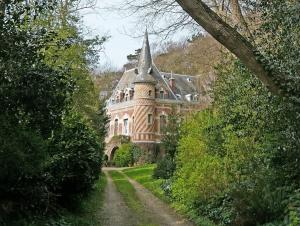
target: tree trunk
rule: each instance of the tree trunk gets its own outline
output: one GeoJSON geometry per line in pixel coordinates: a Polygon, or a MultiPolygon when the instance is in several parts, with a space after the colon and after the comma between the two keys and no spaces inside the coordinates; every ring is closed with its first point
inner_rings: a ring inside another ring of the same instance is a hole
{"type": "Polygon", "coordinates": [[[241,29],[246,36],[252,41],[254,40],[250,30],[249,29],[248,25],[242,13],[242,11],[238,0],[230,0],[231,7],[232,11],[233,18],[235,22],[241,29]]]}
{"type": "Polygon", "coordinates": [[[273,94],[280,95],[282,94],[280,88],[274,81],[274,77],[271,72],[266,70],[263,63],[257,59],[258,55],[255,47],[233,28],[225,22],[214,12],[204,3],[200,0],[176,0],[181,7],[200,25],[211,35],[224,46],[243,62],[245,66],[257,76],[261,81],[273,94]]]}

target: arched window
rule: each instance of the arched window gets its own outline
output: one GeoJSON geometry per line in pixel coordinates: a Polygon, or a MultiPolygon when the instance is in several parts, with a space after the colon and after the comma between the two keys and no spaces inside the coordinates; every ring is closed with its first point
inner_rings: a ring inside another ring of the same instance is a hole
{"type": "Polygon", "coordinates": [[[118,135],[118,119],[115,119],[114,124],[114,135],[118,135]]]}
{"type": "Polygon", "coordinates": [[[128,135],[129,133],[129,128],[128,119],[124,119],[124,135],[128,135]]]}

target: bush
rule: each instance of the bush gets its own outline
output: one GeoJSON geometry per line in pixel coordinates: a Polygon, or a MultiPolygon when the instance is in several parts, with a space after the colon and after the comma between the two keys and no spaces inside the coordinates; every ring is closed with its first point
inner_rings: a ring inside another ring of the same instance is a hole
{"type": "Polygon", "coordinates": [[[35,209],[43,209],[42,206],[45,207],[48,201],[48,193],[42,178],[42,174],[45,161],[47,158],[47,143],[43,140],[39,134],[26,127],[11,122],[9,117],[0,116],[0,204],[0,215],[10,214],[16,211],[23,211],[35,209]]]}
{"type": "Polygon", "coordinates": [[[140,162],[143,155],[143,150],[138,146],[134,144],[133,143],[131,149],[132,153],[133,163],[135,164],[140,162]]]}
{"type": "Polygon", "coordinates": [[[55,132],[50,142],[50,153],[51,157],[49,162],[48,169],[50,176],[50,185],[54,191],[59,193],[59,194],[68,196],[81,193],[91,189],[94,183],[99,177],[102,162],[103,148],[98,142],[99,139],[94,131],[80,115],[75,113],[70,113],[63,119],[63,126],[61,130],[55,132]]]}
{"type": "Polygon", "coordinates": [[[113,163],[118,167],[125,167],[133,165],[134,161],[133,163],[132,146],[132,144],[128,143],[124,143],[126,144],[122,144],[116,152],[115,157],[114,155],[113,163]]]}
{"type": "Polygon", "coordinates": [[[176,169],[176,165],[174,160],[168,155],[167,155],[162,158],[162,159],[157,162],[157,166],[154,170],[153,175],[153,177],[159,179],[159,178],[164,179],[168,179],[172,177],[175,170],[176,169]]]}

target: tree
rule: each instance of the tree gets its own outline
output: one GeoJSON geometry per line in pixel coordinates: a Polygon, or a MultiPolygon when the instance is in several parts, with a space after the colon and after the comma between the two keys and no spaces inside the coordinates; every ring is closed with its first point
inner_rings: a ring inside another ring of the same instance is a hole
{"type": "Polygon", "coordinates": [[[262,57],[255,46],[254,46],[244,37],[237,31],[224,21],[212,10],[202,1],[196,0],[177,0],[178,4],[200,25],[210,34],[218,41],[226,47],[230,51],[240,59],[262,82],[271,92],[278,95],[281,91],[280,85],[275,83],[276,73],[266,69],[267,65],[263,63],[262,57]]]}
{"type": "Polygon", "coordinates": [[[165,128],[163,128],[162,145],[167,155],[168,155],[172,158],[170,159],[174,159],[177,151],[180,134],[179,127],[180,129],[180,122],[182,119],[181,115],[177,113],[175,107],[173,107],[172,110],[171,114],[168,115],[167,123],[165,128]]]}
{"type": "Polygon", "coordinates": [[[176,168],[175,160],[178,149],[179,142],[180,136],[180,124],[182,119],[181,115],[176,112],[176,108],[173,105],[171,114],[168,115],[168,117],[165,128],[162,128],[163,130],[162,142],[161,143],[163,148],[165,152],[165,156],[157,162],[157,166],[154,170],[153,175],[155,178],[159,178],[168,179],[173,176],[173,174],[176,168]]]}
{"type": "MultiPolygon", "coordinates": [[[[158,20],[167,15],[173,15],[172,19],[173,23],[162,29],[170,32],[176,30],[183,29],[184,26],[197,24],[201,26],[218,41],[222,44],[246,65],[274,95],[278,95],[291,97],[295,96],[299,96],[299,90],[298,86],[290,85],[291,81],[278,67],[274,67],[270,59],[271,56],[264,51],[258,46],[253,43],[261,37],[254,37],[243,14],[245,10],[250,19],[254,14],[260,24],[265,22],[262,18],[264,12],[260,10],[264,4],[269,4],[269,1],[258,1],[254,0],[248,1],[238,0],[224,0],[220,1],[216,0],[203,1],[199,0],[182,0],[174,1],[170,0],[146,1],[133,0],[131,1],[126,1],[125,9],[131,9],[136,12],[140,11],[144,14],[143,18],[152,15],[152,23],[151,19],[147,22],[153,25],[153,21],[159,25],[158,20]],[[179,11],[177,2],[185,12],[179,11]]],[[[287,0],[282,2],[274,1],[275,5],[283,3],[287,5],[298,4],[291,1],[287,0]]],[[[253,30],[258,28],[258,24],[254,25],[253,30]]],[[[294,26],[297,27],[297,22],[294,22],[294,26]]]]}
{"type": "MultiPolygon", "coordinates": [[[[0,185],[0,211],[1,219],[13,213],[14,217],[21,214],[28,215],[46,213],[58,207],[58,200],[62,200],[67,196],[75,197],[78,193],[85,194],[91,189],[100,172],[107,118],[104,110],[101,106],[98,113],[97,98],[94,94],[94,87],[89,76],[89,68],[95,49],[95,45],[102,44],[104,40],[84,40],[79,28],[77,18],[68,11],[65,11],[63,23],[57,20],[58,5],[48,1],[5,1],[4,8],[0,20],[0,67],[1,71],[0,82],[0,125],[0,185]],[[90,111],[81,106],[80,97],[90,101],[90,111]],[[95,129],[102,129],[98,134],[95,129]]],[[[13,222],[7,225],[15,225],[13,222]]]]}

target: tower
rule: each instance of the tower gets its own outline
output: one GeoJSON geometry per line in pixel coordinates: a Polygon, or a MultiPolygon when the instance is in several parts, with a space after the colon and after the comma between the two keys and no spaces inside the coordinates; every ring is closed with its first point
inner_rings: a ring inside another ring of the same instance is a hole
{"type": "Polygon", "coordinates": [[[154,144],[156,140],[155,133],[155,86],[157,82],[152,75],[152,59],[151,55],[150,48],[147,31],[146,30],[137,69],[135,71],[137,75],[134,84],[134,101],[135,101],[133,117],[134,117],[133,135],[132,139],[134,143],[138,143],[142,145],[144,143],[150,144],[148,143],[154,144]]]}

